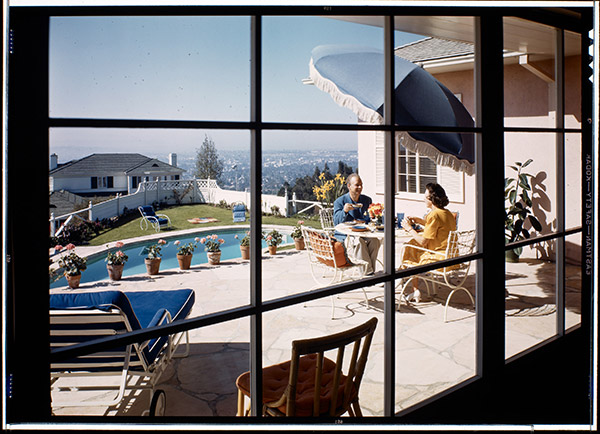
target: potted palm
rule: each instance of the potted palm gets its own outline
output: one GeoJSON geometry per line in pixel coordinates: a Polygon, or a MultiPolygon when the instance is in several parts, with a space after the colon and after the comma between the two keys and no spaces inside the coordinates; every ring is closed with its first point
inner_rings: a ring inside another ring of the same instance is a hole
{"type": "MultiPolygon", "coordinates": [[[[542,228],[540,223],[531,211],[532,207],[532,188],[529,180],[534,176],[522,170],[534,160],[528,159],[525,163],[515,162],[515,166],[508,166],[516,172],[516,177],[505,177],[505,235],[506,243],[509,243],[530,238],[529,229],[525,228],[524,225],[528,220],[532,228],[539,232],[542,228]]],[[[517,248],[506,251],[506,260],[509,262],[518,262],[522,251],[522,247],[517,248]]]]}
{"type": "Polygon", "coordinates": [[[177,255],[179,266],[181,270],[187,270],[190,268],[194,250],[195,250],[197,244],[200,240],[200,238],[196,237],[193,242],[190,242],[182,245],[180,241],[176,240],[173,244],[178,247],[177,255]]]}
{"type": "MultiPolygon", "coordinates": [[[[120,250],[113,252],[109,250],[106,258],[108,275],[111,280],[116,281],[121,280],[124,265],[127,261],[128,257],[125,253],[120,250]]],[[[120,249],[124,244],[120,241],[115,243],[115,248],[120,249]]]]}
{"type": "Polygon", "coordinates": [[[161,250],[162,246],[166,244],[166,240],[160,239],[156,243],[151,245],[147,247],[147,256],[145,259],[145,264],[149,275],[155,275],[159,273],[160,264],[162,255],[161,250]]]}
{"type": "Polygon", "coordinates": [[[79,256],[74,252],[75,245],[71,243],[64,247],[64,248],[60,245],[55,246],[55,252],[59,252],[64,249],[68,252],[59,258],[58,262],[59,266],[63,269],[65,278],[67,279],[68,284],[71,289],[75,289],[79,287],[81,276],[81,272],[87,268],[86,262],[88,260],[79,256]]]}
{"type": "Polygon", "coordinates": [[[305,245],[301,227],[304,223],[304,221],[300,220],[294,228],[290,236],[294,239],[295,246],[296,250],[305,250],[305,245]]]}
{"type": "Polygon", "coordinates": [[[269,232],[265,238],[268,246],[268,250],[271,255],[275,255],[277,251],[277,246],[282,243],[283,239],[282,238],[282,234],[275,229],[273,229],[273,230],[269,232]]]}
{"type": "Polygon", "coordinates": [[[208,262],[212,265],[216,265],[220,263],[221,251],[220,246],[225,242],[224,239],[220,239],[216,234],[211,235],[211,236],[201,239],[200,242],[205,245],[205,249],[207,252],[208,262]]]}

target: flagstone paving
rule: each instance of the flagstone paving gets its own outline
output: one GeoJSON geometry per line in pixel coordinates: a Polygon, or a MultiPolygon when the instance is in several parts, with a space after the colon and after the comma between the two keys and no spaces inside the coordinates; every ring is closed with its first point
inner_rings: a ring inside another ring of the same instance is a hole
{"type": "MultiPolygon", "coordinates": [[[[402,303],[396,315],[396,410],[400,411],[472,377],[475,373],[475,312],[465,294],[456,293],[448,310],[448,323],[442,321],[446,291],[440,288],[439,294],[420,303],[408,305],[402,303]]],[[[165,390],[167,397],[166,416],[235,416],[237,393],[235,385],[236,377],[249,368],[250,319],[244,319],[190,331],[191,351],[188,357],[175,359],[162,376],[158,388],[165,390]]],[[[360,392],[361,406],[366,417],[383,415],[383,369],[384,363],[383,288],[378,285],[366,288],[371,308],[365,306],[363,292],[359,290],[340,295],[336,300],[336,319],[331,320],[331,301],[329,297],[263,314],[263,366],[289,359],[292,340],[324,335],[347,329],[376,316],[379,320],[360,392]]],[[[111,289],[126,291],[190,288],[195,290],[196,300],[190,318],[248,304],[250,281],[249,261],[227,260],[217,266],[203,264],[186,271],[163,270],[156,276],[139,275],[125,278],[118,282],[98,282],[84,285],[76,291],[93,291],[111,289]]],[[[506,356],[510,357],[554,335],[556,311],[554,304],[554,264],[540,260],[524,259],[518,264],[507,264],[507,288],[510,294],[506,301],[506,356]]],[[[306,251],[286,250],[274,256],[264,255],[262,265],[263,299],[268,300],[308,290],[313,285],[306,251]]],[[[55,399],[54,415],[140,415],[149,406],[149,392],[129,393],[120,405],[113,407],[60,407],[59,400],[55,399]]],[[[580,276],[576,267],[567,269],[567,325],[579,322],[580,300],[580,276]]]]}

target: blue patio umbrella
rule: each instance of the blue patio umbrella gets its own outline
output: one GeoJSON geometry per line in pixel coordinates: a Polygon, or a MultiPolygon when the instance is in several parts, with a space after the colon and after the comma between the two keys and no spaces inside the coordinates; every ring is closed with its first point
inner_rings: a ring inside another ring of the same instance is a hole
{"type": "MultiPolygon", "coordinates": [[[[378,124],[383,123],[384,83],[384,60],[382,51],[368,47],[340,45],[323,45],[313,49],[310,64],[310,77],[318,88],[330,94],[336,103],[352,110],[362,121],[378,124]]],[[[395,56],[395,124],[415,127],[424,126],[447,127],[474,127],[473,119],[466,109],[451,91],[426,71],[417,65],[395,56]]],[[[397,132],[397,140],[407,149],[428,157],[438,164],[472,175],[474,171],[474,148],[473,135],[449,132],[397,132]]]]}

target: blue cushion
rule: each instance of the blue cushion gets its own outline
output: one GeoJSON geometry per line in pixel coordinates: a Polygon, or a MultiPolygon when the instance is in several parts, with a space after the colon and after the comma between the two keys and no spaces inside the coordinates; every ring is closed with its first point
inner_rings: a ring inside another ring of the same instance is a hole
{"type": "Polygon", "coordinates": [[[155,212],[152,206],[143,206],[141,207],[143,215],[146,216],[155,216],[155,212]]]}
{"type": "Polygon", "coordinates": [[[158,218],[158,224],[162,226],[163,225],[168,224],[168,220],[164,218],[158,218]]]}

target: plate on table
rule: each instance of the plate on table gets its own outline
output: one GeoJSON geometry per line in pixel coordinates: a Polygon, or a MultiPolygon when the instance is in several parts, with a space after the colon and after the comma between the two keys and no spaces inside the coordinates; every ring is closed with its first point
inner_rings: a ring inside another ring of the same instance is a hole
{"type": "Polygon", "coordinates": [[[350,221],[344,222],[344,225],[351,226],[356,225],[357,223],[357,222],[353,220],[354,221],[350,221]]]}
{"type": "Polygon", "coordinates": [[[359,232],[364,232],[369,230],[369,228],[365,226],[361,225],[357,225],[350,228],[352,231],[359,232]]]}
{"type": "Polygon", "coordinates": [[[376,225],[376,230],[381,231],[385,230],[384,229],[384,225],[378,225],[377,227],[376,225]]]}

